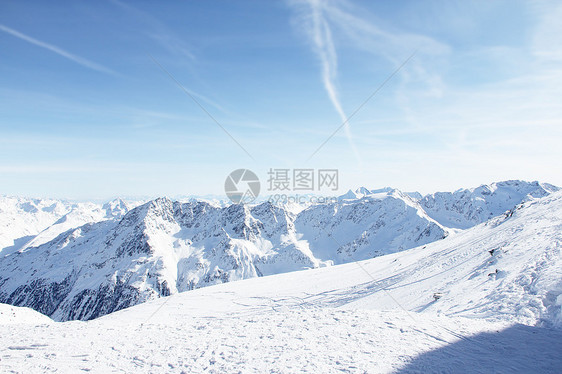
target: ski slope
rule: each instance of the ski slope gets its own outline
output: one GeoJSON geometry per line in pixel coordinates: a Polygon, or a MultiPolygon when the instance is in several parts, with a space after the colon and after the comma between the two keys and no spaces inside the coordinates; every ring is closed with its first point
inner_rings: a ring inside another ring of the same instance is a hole
{"type": "Polygon", "coordinates": [[[562,371],[562,192],[528,201],[500,217],[422,247],[355,263],[257,278],[207,287],[159,299],[116,312],[88,322],[75,321],[60,323],[2,325],[0,371],[18,371],[109,372],[312,372],[369,372],[382,373],[439,372],[500,373],[523,372],[558,373],[562,371]],[[432,296],[437,292],[443,295],[437,301],[432,296]]]}

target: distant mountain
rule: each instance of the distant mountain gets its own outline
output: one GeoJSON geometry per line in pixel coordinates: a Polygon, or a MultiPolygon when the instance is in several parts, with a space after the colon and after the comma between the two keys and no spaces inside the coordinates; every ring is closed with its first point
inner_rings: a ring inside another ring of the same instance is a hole
{"type": "Polygon", "coordinates": [[[71,205],[61,201],[46,199],[29,199],[14,197],[0,197],[0,252],[3,248],[23,245],[29,239],[50,226],[66,214],[72,210],[71,205]]]}
{"type": "Polygon", "coordinates": [[[428,216],[415,200],[397,189],[387,189],[370,191],[362,190],[354,192],[358,197],[354,199],[342,199],[337,203],[314,205],[300,213],[295,220],[296,231],[302,234],[307,241],[315,257],[338,264],[371,258],[411,248],[441,239],[448,235],[448,230],[428,216]]]}
{"type": "Polygon", "coordinates": [[[78,203],[61,200],[43,199],[33,199],[14,197],[0,197],[0,256],[27,248],[40,245],[53,239],[64,231],[81,226],[87,223],[98,222],[103,220],[120,218],[129,210],[138,204],[132,202],[125,202],[119,198],[102,205],[88,202],[78,203]]]}
{"type": "Polygon", "coordinates": [[[561,188],[545,183],[511,180],[478,187],[470,189],[461,189],[454,192],[439,192],[425,196],[418,202],[429,216],[446,227],[464,229],[472,227],[513,208],[517,204],[535,198],[543,197],[560,190],[561,188]]]}
{"type": "MultiPolygon", "coordinates": [[[[54,204],[57,220],[14,250],[4,250],[0,256],[0,302],[21,306],[28,306],[57,320],[90,319],[159,297],[220,283],[363,260],[420,246],[445,238],[455,231],[450,228],[469,227],[512,209],[521,202],[547,195],[559,188],[545,184],[509,181],[448,194],[440,193],[429,195],[419,200],[415,196],[390,188],[371,190],[363,188],[329,203],[298,206],[294,204],[220,205],[192,199],[186,202],[174,202],[166,198],[159,198],[132,209],[124,202],[119,200],[100,206],[67,207],[54,204]]],[[[37,202],[21,215],[27,220],[34,219],[46,203],[37,202]]]]}

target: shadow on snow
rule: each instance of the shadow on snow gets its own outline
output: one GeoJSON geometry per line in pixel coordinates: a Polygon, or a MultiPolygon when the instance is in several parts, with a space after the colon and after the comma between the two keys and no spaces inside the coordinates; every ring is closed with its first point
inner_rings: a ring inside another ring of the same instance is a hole
{"type": "Polygon", "coordinates": [[[483,333],[463,338],[459,341],[438,349],[421,354],[413,359],[405,366],[394,373],[407,373],[562,373],[562,331],[528,326],[518,324],[501,331],[490,333],[483,333]]]}

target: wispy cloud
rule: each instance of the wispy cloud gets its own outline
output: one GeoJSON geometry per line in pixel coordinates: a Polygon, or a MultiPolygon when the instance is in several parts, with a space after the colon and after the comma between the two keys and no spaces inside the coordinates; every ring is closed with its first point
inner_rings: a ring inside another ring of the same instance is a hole
{"type": "MultiPolygon", "coordinates": [[[[174,61],[178,60],[178,56],[186,59],[191,63],[197,59],[185,41],[159,20],[149,13],[131,5],[118,0],[111,0],[111,2],[142,24],[142,27],[139,29],[141,33],[154,41],[161,47],[174,56],[174,61]]],[[[189,94],[212,106],[224,114],[229,115],[234,114],[214,100],[206,96],[192,90],[186,88],[189,94]]],[[[191,64],[187,64],[188,69],[191,69],[191,64]]]]}
{"type": "MultiPolygon", "coordinates": [[[[297,14],[297,26],[304,32],[321,64],[322,82],[332,104],[344,124],[345,135],[356,158],[361,166],[361,159],[351,132],[350,125],[346,120],[348,117],[343,107],[338,90],[338,55],[335,40],[346,42],[346,47],[365,52],[376,58],[381,58],[388,63],[383,65],[385,70],[380,72],[382,76],[387,75],[409,55],[417,49],[419,56],[440,56],[449,53],[449,46],[423,35],[387,30],[377,25],[375,20],[365,18],[360,9],[345,0],[289,0],[289,4],[293,7],[297,14]]],[[[400,93],[408,81],[421,82],[426,88],[427,95],[436,96],[441,95],[443,85],[440,76],[429,71],[418,61],[413,61],[407,70],[400,71],[401,79],[400,88],[396,94],[403,108],[407,113],[409,104],[406,96],[400,93]]]]}
{"type": "Polygon", "coordinates": [[[131,5],[118,0],[112,0],[112,2],[133,17],[140,21],[146,26],[141,30],[144,34],[155,41],[167,50],[173,54],[188,58],[190,60],[195,60],[195,56],[185,42],[173,32],[165,25],[153,16],[148,13],[137,8],[131,5]]]}
{"type": "Polygon", "coordinates": [[[0,23],[0,30],[11,35],[27,42],[48,50],[68,59],[85,67],[94,70],[108,74],[117,75],[117,73],[110,69],[102,65],[96,63],[89,60],[73,54],[63,49],[48,43],[41,41],[4,25],[0,23]]]}
{"type": "MultiPolygon", "coordinates": [[[[337,88],[337,66],[338,62],[336,49],[333,41],[331,28],[324,14],[323,3],[317,0],[311,0],[304,3],[306,7],[305,13],[301,15],[304,27],[309,38],[312,43],[314,50],[321,64],[321,74],[324,87],[335,110],[344,124],[344,130],[350,146],[358,162],[361,164],[361,158],[354,143],[347,116],[342,106],[337,88]]],[[[304,5],[295,3],[295,5],[304,5]]]]}

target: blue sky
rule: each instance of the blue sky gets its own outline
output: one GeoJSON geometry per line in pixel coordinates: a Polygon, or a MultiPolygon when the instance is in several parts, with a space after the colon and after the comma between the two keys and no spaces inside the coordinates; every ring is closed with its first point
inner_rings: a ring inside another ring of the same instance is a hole
{"type": "Polygon", "coordinates": [[[557,2],[477,1],[380,1],[253,1],[126,2],[122,1],[71,2],[3,1],[0,6],[0,194],[99,200],[116,196],[166,196],[222,194],[225,177],[233,169],[250,168],[265,181],[269,168],[339,168],[340,192],[361,186],[372,188],[387,186],[426,192],[467,187],[504,179],[540,180],[562,185],[562,23],[562,5],[557,2]],[[155,64],[150,55],[170,72],[252,156],[253,160],[155,64]],[[413,58],[310,159],[310,155],[414,52],[413,58]]]}

